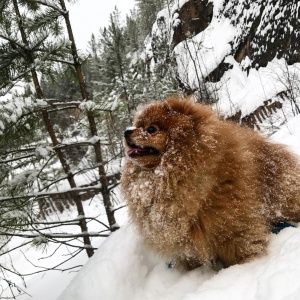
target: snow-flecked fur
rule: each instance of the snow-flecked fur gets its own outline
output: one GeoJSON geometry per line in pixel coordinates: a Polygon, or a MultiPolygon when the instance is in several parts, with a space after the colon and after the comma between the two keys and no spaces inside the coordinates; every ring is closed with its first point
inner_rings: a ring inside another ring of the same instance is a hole
{"type": "Polygon", "coordinates": [[[133,124],[135,128],[125,143],[128,154],[132,145],[155,148],[160,153],[146,155],[127,157],[122,176],[122,189],[128,204],[130,216],[148,246],[173,261],[175,265],[190,269],[206,263],[221,261],[225,267],[250,260],[259,253],[265,253],[269,234],[272,224],[284,220],[300,222],[300,168],[296,158],[281,145],[269,142],[257,133],[233,123],[219,119],[209,107],[194,103],[190,100],[173,97],[164,101],[151,104],[136,114],[133,124]],[[146,132],[150,125],[159,130],[151,134],[146,132]]]}

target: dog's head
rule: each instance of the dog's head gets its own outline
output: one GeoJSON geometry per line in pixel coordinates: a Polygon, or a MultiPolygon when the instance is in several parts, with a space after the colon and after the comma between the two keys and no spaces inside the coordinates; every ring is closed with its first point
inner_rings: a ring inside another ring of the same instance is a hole
{"type": "Polygon", "coordinates": [[[141,167],[146,168],[153,168],[159,165],[163,155],[171,149],[180,148],[182,152],[188,151],[188,148],[191,147],[195,139],[195,127],[206,118],[212,115],[210,111],[205,108],[203,112],[199,112],[200,105],[195,104],[190,100],[184,100],[174,97],[161,102],[154,103],[147,106],[135,115],[133,126],[126,128],[124,135],[124,140],[126,155],[141,167]]]}

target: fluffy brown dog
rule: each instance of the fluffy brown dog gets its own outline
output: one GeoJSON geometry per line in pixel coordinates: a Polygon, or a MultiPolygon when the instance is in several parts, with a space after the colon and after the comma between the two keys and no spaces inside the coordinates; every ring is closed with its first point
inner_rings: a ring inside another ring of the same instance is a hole
{"type": "Polygon", "coordinates": [[[135,116],[134,126],[125,130],[125,141],[127,157],[122,176],[122,188],[127,201],[131,218],[138,228],[147,245],[173,261],[177,265],[191,269],[203,264],[221,260],[225,267],[238,263],[246,262],[258,254],[265,252],[272,224],[285,220],[300,222],[300,168],[296,158],[282,146],[269,142],[259,134],[230,122],[219,119],[209,107],[196,104],[189,100],[174,97],[162,102],[150,104],[135,116]]]}

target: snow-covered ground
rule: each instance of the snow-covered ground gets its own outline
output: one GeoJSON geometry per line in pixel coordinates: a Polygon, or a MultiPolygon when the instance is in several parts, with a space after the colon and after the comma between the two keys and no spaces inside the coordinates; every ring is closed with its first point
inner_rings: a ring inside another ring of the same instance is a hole
{"type": "Polygon", "coordinates": [[[251,300],[255,299],[266,300],[284,300],[299,299],[300,291],[300,228],[286,228],[277,235],[272,234],[267,256],[258,258],[251,262],[243,265],[236,265],[218,272],[213,271],[207,268],[199,268],[189,272],[182,273],[177,270],[167,268],[166,262],[148,251],[142,244],[132,225],[126,225],[104,242],[96,254],[82,269],[58,299],[63,300],[88,300],[92,299],[119,300],[138,300],[142,299],[153,300],[199,300],[214,300],[218,299],[239,300],[251,300]]]}
{"type": "MultiPolygon", "coordinates": [[[[77,248],[68,247],[58,244],[50,243],[44,250],[41,248],[37,249],[30,244],[12,252],[8,255],[0,256],[0,265],[15,269],[22,274],[33,274],[24,277],[24,283],[18,275],[14,275],[9,272],[3,273],[0,275],[18,286],[18,288],[14,287],[8,288],[4,282],[0,280],[1,288],[7,288],[4,292],[0,291],[0,299],[7,299],[4,297],[10,297],[14,296],[18,299],[25,300],[53,300],[57,298],[80,269],[88,260],[87,253],[83,251],[70,260],[60,266],[54,271],[48,271],[44,272],[46,268],[53,268],[71,257],[72,252],[76,252],[77,248]]],[[[95,218],[105,223],[107,222],[104,208],[97,196],[92,202],[87,201],[83,202],[85,213],[91,218],[95,218]]],[[[48,221],[66,220],[75,219],[77,215],[76,208],[70,210],[66,210],[58,217],[53,214],[48,221]]],[[[123,225],[127,224],[127,215],[124,208],[115,212],[119,225],[123,225]]],[[[90,232],[99,232],[103,227],[94,221],[88,222],[88,228],[90,232]]],[[[14,237],[9,246],[13,248],[27,242],[24,238],[14,237]]],[[[97,248],[107,238],[92,238],[91,241],[93,246],[97,248]]],[[[78,225],[74,225],[67,228],[67,232],[70,234],[80,233],[80,229],[78,225]]],[[[54,232],[63,232],[64,229],[55,229],[54,232]]]]}

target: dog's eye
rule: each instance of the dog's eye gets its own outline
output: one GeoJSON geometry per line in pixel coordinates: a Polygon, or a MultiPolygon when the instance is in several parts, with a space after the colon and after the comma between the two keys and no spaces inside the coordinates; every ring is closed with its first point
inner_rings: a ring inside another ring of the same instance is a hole
{"type": "Polygon", "coordinates": [[[157,130],[157,128],[153,126],[150,126],[146,131],[150,134],[152,134],[156,132],[157,130]]]}

